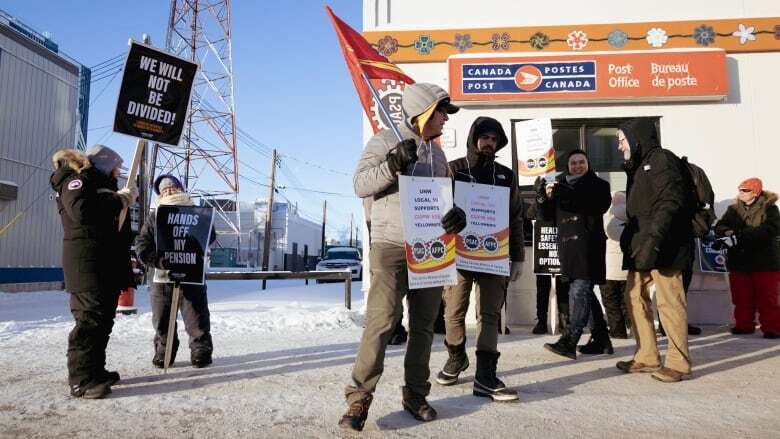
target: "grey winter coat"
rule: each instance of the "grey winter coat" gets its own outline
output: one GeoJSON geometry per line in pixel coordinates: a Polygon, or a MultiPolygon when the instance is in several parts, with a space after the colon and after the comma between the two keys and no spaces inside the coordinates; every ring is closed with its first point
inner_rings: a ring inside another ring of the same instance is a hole
{"type": "MultiPolygon", "coordinates": [[[[371,226],[371,243],[382,242],[403,246],[404,242],[398,188],[398,178],[390,172],[386,158],[388,154],[399,142],[392,130],[381,130],[368,141],[356,168],[353,180],[354,189],[357,196],[361,198],[371,197],[372,203],[364,203],[371,226]]],[[[445,155],[442,149],[431,141],[425,141],[412,130],[412,119],[419,114],[409,115],[404,104],[406,119],[404,125],[398,128],[403,139],[414,139],[418,145],[417,153],[418,160],[416,165],[410,165],[405,175],[451,177],[445,155]]],[[[434,104],[432,99],[428,105],[434,104]]]]}

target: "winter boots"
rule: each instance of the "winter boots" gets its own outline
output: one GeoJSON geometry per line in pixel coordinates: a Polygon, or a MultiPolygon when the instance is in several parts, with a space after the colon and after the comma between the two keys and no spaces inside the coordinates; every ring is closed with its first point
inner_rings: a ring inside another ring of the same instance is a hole
{"type": "Polygon", "coordinates": [[[465,338],[464,342],[458,345],[450,345],[445,341],[449,356],[443,368],[438,374],[436,378],[436,382],[441,385],[447,386],[456,384],[458,379],[459,374],[467,369],[469,365],[469,361],[465,349],[465,338]]]}
{"type": "MultiPolygon", "coordinates": [[[[164,368],[165,350],[165,345],[162,343],[160,343],[155,345],[155,354],[153,357],[152,362],[155,367],[160,369],[164,368]]],[[[174,342],[170,362],[167,367],[172,367],[175,361],[176,355],[178,349],[179,343],[178,339],[174,339],[174,342]]]]}
{"type": "Polygon", "coordinates": [[[364,427],[367,417],[369,408],[371,404],[373,397],[371,394],[367,394],[360,399],[349,404],[347,411],[342,417],[339,422],[339,426],[345,429],[350,429],[356,431],[361,431],[364,427]]]}
{"type": "Polygon", "coordinates": [[[505,384],[496,376],[497,363],[500,353],[496,352],[476,351],[477,363],[477,368],[474,379],[473,395],[481,397],[488,397],[495,401],[500,402],[513,401],[519,399],[517,392],[511,389],[507,389],[505,384]]]}
{"type": "Polygon", "coordinates": [[[102,379],[94,379],[92,380],[70,386],[70,395],[74,397],[86,399],[100,399],[104,398],[111,393],[111,390],[109,382],[102,379]]]}
{"type": "Polygon", "coordinates": [[[548,332],[548,328],[546,322],[546,316],[544,320],[540,319],[538,321],[535,327],[533,328],[532,333],[538,335],[547,334],[548,332]]]}
{"type": "Polygon", "coordinates": [[[578,351],[583,354],[593,355],[608,354],[612,355],[614,352],[609,335],[606,330],[600,333],[593,333],[586,344],[578,346],[578,351]]]}
{"type": "Polygon", "coordinates": [[[577,341],[572,338],[565,332],[559,339],[556,343],[548,343],[544,344],[544,348],[556,354],[572,359],[576,360],[576,345],[577,341]]]}
{"type": "Polygon", "coordinates": [[[191,363],[193,367],[198,368],[202,368],[207,366],[212,363],[212,352],[207,350],[192,350],[191,353],[191,363]]]}
{"type": "Polygon", "coordinates": [[[409,412],[414,418],[420,421],[427,422],[435,420],[437,416],[437,413],[435,409],[429,405],[425,397],[415,393],[407,387],[405,385],[402,389],[402,404],[405,410],[409,412]]]}

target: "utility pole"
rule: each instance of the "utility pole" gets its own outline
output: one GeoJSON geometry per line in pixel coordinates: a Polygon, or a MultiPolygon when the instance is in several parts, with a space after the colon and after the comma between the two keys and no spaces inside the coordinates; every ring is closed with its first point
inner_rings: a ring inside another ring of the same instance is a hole
{"type": "Polygon", "coordinates": [[[326,235],[326,222],[327,204],[327,200],[324,200],[323,203],[322,221],[321,242],[321,257],[323,258],[325,257],[326,235]]]}
{"type": "MultiPolygon", "coordinates": [[[[272,229],[272,223],[273,201],[275,186],[275,173],[277,158],[277,153],[275,148],[273,151],[271,168],[269,193],[266,217],[264,242],[263,249],[263,254],[262,271],[268,271],[269,267],[269,260],[270,244],[272,229]]],[[[266,286],[266,282],[265,278],[262,282],[262,289],[265,290],[266,286]]]]}
{"type": "Polygon", "coordinates": [[[353,243],[353,215],[354,214],[350,213],[350,217],[349,234],[349,247],[352,247],[353,243]]]}

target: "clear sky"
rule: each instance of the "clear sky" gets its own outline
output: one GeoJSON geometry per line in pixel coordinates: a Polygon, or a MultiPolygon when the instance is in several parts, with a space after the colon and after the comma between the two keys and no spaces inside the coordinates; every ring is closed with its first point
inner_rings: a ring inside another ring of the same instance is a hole
{"type": "MultiPolygon", "coordinates": [[[[336,37],[324,8],[326,3],[345,21],[358,30],[362,30],[362,0],[294,0],[285,1],[245,0],[232,2],[233,61],[237,122],[239,127],[264,144],[289,157],[282,159],[283,169],[277,169],[277,184],[349,195],[333,196],[288,189],[280,191],[276,198],[297,202],[302,215],[320,222],[323,196],[328,199],[328,237],[344,233],[352,212],[357,223],[363,217],[360,202],[353,194],[351,176],[362,148],[362,110],[344,62],[336,37]],[[319,168],[304,162],[318,164],[319,168]]],[[[89,67],[127,51],[128,37],[140,40],[143,33],[149,34],[155,47],[164,46],[170,3],[164,0],[74,0],[62,1],[40,0],[4,0],[0,7],[39,32],[50,32],[62,51],[84,65],[89,67]]],[[[92,84],[88,144],[99,142],[113,147],[123,155],[126,165],[132,161],[135,139],[110,132],[120,79],[118,74],[114,79],[107,78],[92,84]]],[[[257,170],[241,165],[240,173],[250,179],[267,184],[271,160],[238,141],[238,158],[257,170]]],[[[268,190],[242,178],[240,182],[240,197],[244,201],[267,197],[268,190]]]]}

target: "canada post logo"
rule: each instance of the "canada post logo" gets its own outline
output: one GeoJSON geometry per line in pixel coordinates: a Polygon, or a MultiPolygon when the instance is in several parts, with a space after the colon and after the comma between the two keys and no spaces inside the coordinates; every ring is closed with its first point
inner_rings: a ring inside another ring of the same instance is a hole
{"type": "Polygon", "coordinates": [[[504,64],[495,63],[465,64],[461,66],[462,71],[462,94],[467,95],[490,94],[578,92],[596,91],[596,61],[558,61],[551,62],[510,63],[504,64]]]}

